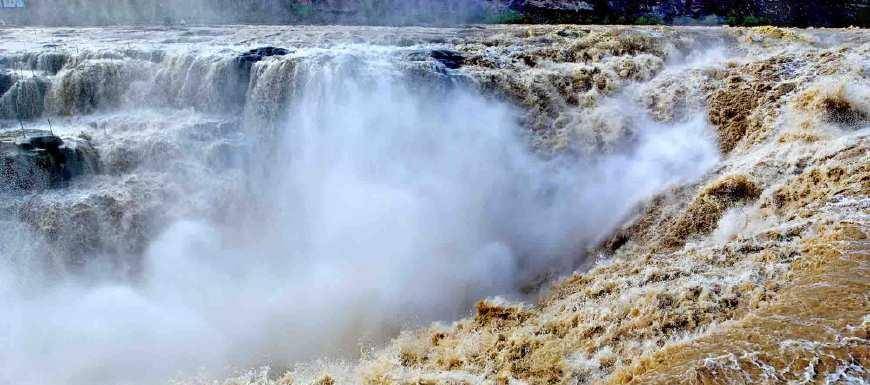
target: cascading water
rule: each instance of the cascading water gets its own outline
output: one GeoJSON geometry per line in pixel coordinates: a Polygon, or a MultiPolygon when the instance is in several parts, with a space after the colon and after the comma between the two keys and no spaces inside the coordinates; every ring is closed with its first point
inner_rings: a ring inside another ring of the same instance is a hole
{"type": "Polygon", "coordinates": [[[354,357],[361,341],[378,344],[405,327],[458,318],[479,298],[496,295],[522,297],[535,283],[582,263],[585,250],[617,226],[633,206],[668,185],[699,177],[718,159],[703,118],[670,125],[652,121],[626,96],[614,96],[619,121],[634,133],[621,150],[602,155],[545,157],[531,149],[516,108],[481,91],[470,78],[433,60],[410,60],[431,46],[396,47],[360,44],[301,49],[246,62],[237,51],[194,53],[80,53],[53,70],[40,69],[51,86],[30,103],[45,103],[45,112],[68,115],[54,120],[54,131],[65,136],[84,134],[99,152],[102,173],[80,177],[63,189],[32,192],[5,192],[2,241],[0,248],[0,305],[6,314],[0,321],[0,382],[35,384],[152,383],[180,373],[226,370],[226,365],[290,364],[320,357],[354,357]]]}

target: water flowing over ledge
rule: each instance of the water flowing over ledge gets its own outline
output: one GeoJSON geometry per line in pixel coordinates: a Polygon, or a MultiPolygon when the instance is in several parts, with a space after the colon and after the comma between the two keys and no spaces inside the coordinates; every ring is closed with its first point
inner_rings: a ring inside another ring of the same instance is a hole
{"type": "Polygon", "coordinates": [[[1,380],[22,383],[152,383],[198,371],[219,377],[226,369],[271,364],[276,369],[322,357],[356,359],[360,343],[379,346],[409,328],[383,350],[367,355],[355,374],[343,365],[324,378],[318,370],[294,372],[299,379],[376,383],[481,381],[542,383],[667,379],[689,369],[698,381],[720,375],[756,379],[742,362],[765,368],[762,374],[785,380],[800,370],[768,358],[772,348],[812,361],[825,352],[835,358],[820,364],[826,376],[861,377],[866,365],[841,358],[867,351],[855,303],[814,307],[818,319],[839,311],[851,318],[817,348],[790,340],[808,337],[801,330],[745,352],[723,352],[710,336],[735,334],[732,323],[763,331],[767,317],[788,317],[795,292],[814,297],[813,280],[822,277],[847,296],[861,288],[807,262],[831,256],[831,242],[845,242],[857,251],[843,251],[844,264],[859,263],[865,231],[866,163],[868,41],[855,31],[804,32],[766,28],[740,29],[581,27],[501,27],[456,29],[341,27],[236,27],[63,29],[2,29],[9,43],[0,54],[0,108],[3,173],[0,248],[0,303],[11,315],[0,322],[1,380]],[[423,330],[430,322],[458,320],[474,307],[477,316],[423,330]],[[699,353],[670,358],[681,346],[699,353]],[[651,370],[657,356],[674,365],[651,370]],[[786,277],[801,277],[801,284],[790,287],[786,277]],[[539,301],[534,308],[508,301],[539,301]]]}

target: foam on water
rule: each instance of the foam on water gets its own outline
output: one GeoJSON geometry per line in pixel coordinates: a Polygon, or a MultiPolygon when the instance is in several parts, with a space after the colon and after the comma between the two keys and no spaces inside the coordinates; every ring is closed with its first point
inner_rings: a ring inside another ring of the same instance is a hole
{"type": "MultiPolygon", "coordinates": [[[[210,375],[263,364],[281,367],[322,357],[356,358],[362,344],[379,344],[408,328],[463,316],[480,298],[496,295],[524,300],[546,281],[585,263],[587,249],[611,234],[637,204],[669,187],[694,181],[709,171],[721,156],[698,101],[687,100],[680,113],[651,117],[649,100],[658,97],[657,74],[672,78],[688,71],[699,88],[707,67],[722,65],[726,51],[717,47],[670,61],[646,54],[601,60],[604,71],[584,65],[542,65],[526,82],[577,70],[578,82],[604,82],[577,92],[596,102],[594,108],[580,108],[567,102],[551,115],[561,117],[569,151],[555,155],[532,150],[528,114],[487,90],[485,82],[430,59],[427,51],[444,45],[387,46],[361,43],[303,47],[250,64],[239,62],[239,55],[252,47],[226,41],[222,47],[202,49],[133,46],[121,50],[104,41],[82,51],[67,51],[63,58],[15,53],[8,61],[32,71],[44,87],[26,103],[34,108],[29,125],[42,125],[40,116],[53,116],[54,129],[66,135],[86,134],[100,153],[105,172],[75,181],[66,189],[4,196],[3,223],[14,231],[3,233],[0,248],[0,305],[9,312],[0,322],[0,381],[28,384],[152,383],[202,370],[210,375]],[[623,93],[613,90],[640,82],[623,93]]],[[[603,376],[594,363],[618,360],[612,349],[575,357],[571,364],[603,376]]],[[[746,229],[735,224],[715,234],[721,241],[746,229]]],[[[749,216],[734,208],[722,221],[738,222],[749,216]]],[[[754,279],[748,273],[728,278],[740,282],[754,279]]],[[[601,318],[617,314],[602,306],[601,318]]],[[[843,376],[861,373],[844,367],[843,376]]]]}
{"type": "MultiPolygon", "coordinates": [[[[403,51],[363,45],[305,51],[255,64],[247,102],[228,98],[230,87],[246,78],[231,71],[238,65],[233,56],[167,56],[155,63],[124,59],[90,59],[62,67],[47,98],[54,111],[77,115],[98,109],[123,111],[61,121],[91,130],[113,177],[101,176],[73,187],[83,199],[46,217],[54,193],[42,194],[33,213],[44,224],[62,222],[48,248],[81,247],[76,275],[51,275],[36,293],[4,279],[4,300],[12,322],[3,339],[15,354],[5,356],[6,373],[29,373],[33,383],[145,382],[186,370],[268,362],[286,364],[323,355],[352,356],[359,340],[382,341],[403,327],[462,315],[473,301],[492,294],[518,295],[523,283],[581,262],[583,248],[604,235],[633,204],[668,184],[695,177],[717,158],[702,121],[667,128],[640,117],[637,144],[606,158],[544,160],[529,150],[513,110],[451,80],[450,74],[417,75],[402,61],[403,51]],[[249,116],[265,110],[284,117],[270,118],[275,131],[244,122],[258,149],[242,174],[212,167],[190,136],[196,134],[197,114],[172,113],[170,121],[130,105],[154,95],[171,105],[187,105],[204,111],[245,106],[249,116]],[[167,227],[139,229],[138,217],[157,210],[167,227]],[[110,209],[85,210],[82,217],[64,217],[79,204],[99,204],[109,198],[110,209]],[[134,257],[137,246],[123,247],[127,239],[145,246],[141,262],[134,257]],[[105,218],[119,215],[118,226],[100,229],[105,218]]],[[[3,270],[39,270],[39,255],[12,249],[3,270]]],[[[66,192],[54,198],[68,202],[74,199],[66,192]]]]}

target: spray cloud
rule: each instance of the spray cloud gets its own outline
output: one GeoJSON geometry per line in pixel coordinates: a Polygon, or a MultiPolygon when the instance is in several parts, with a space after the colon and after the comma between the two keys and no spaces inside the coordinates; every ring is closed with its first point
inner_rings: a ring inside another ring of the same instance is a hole
{"type": "MultiPolygon", "coordinates": [[[[543,159],[528,148],[514,110],[458,83],[438,88],[403,70],[389,47],[354,46],[296,53],[292,83],[278,86],[295,88],[284,125],[270,141],[272,149],[258,165],[268,170],[253,173],[239,183],[251,186],[250,206],[259,208],[218,223],[206,217],[184,218],[163,231],[145,251],[141,277],[134,282],[105,281],[89,275],[41,278],[26,256],[38,254],[39,237],[8,217],[6,222],[21,230],[0,249],[0,304],[7,312],[0,324],[0,381],[33,384],[150,383],[184,371],[225,369],[226,363],[284,365],[321,356],[353,356],[360,340],[381,342],[401,328],[461,316],[475,300],[492,295],[520,296],[519,287],[538,277],[572,268],[583,259],[583,250],[607,234],[635,204],[668,185],[698,177],[715,162],[717,152],[703,118],[665,126],[632,109],[627,98],[614,101],[613,113],[631,117],[637,135],[621,151],[581,160],[570,158],[543,159]]],[[[99,276],[99,261],[88,270],[99,276]]]]}

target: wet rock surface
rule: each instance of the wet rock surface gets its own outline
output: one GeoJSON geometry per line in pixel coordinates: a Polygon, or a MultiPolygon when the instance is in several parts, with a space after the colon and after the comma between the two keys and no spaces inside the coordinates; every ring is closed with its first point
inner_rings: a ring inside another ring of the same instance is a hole
{"type": "Polygon", "coordinates": [[[459,53],[454,51],[444,50],[435,50],[430,53],[431,57],[442,64],[446,67],[450,69],[457,69],[461,67],[465,62],[465,58],[459,53]]]}
{"type": "Polygon", "coordinates": [[[422,50],[411,52],[404,57],[411,62],[433,62],[447,69],[459,69],[465,64],[466,59],[461,52],[451,50],[439,49],[433,50],[422,50]]]}
{"type": "Polygon", "coordinates": [[[74,178],[99,172],[99,158],[93,147],[84,139],[67,138],[63,139],[47,131],[27,130],[0,133],[0,185],[5,189],[29,191],[51,188],[61,188],[74,178]]]}
{"type": "Polygon", "coordinates": [[[239,56],[238,60],[243,63],[251,63],[258,62],[262,60],[267,57],[276,56],[283,56],[288,54],[291,52],[288,50],[283,48],[271,47],[261,47],[246,52],[239,56]]]}
{"type": "Polygon", "coordinates": [[[0,71],[0,96],[4,95],[12,86],[15,82],[15,79],[11,73],[7,71],[0,71]]]}

